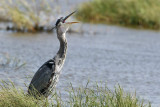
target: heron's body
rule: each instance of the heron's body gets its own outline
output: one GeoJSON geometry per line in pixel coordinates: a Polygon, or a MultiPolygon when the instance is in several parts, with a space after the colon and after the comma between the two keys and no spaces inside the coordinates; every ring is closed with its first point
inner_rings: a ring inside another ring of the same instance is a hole
{"type": "Polygon", "coordinates": [[[29,93],[34,95],[35,91],[34,90],[38,91],[38,92],[46,97],[48,97],[52,91],[55,87],[58,81],[60,73],[61,70],[65,61],[67,49],[67,40],[65,39],[64,41],[60,40],[60,48],[57,54],[54,58],[49,60],[42,65],[35,74],[30,84],[29,89],[29,93]],[[31,93],[32,92],[34,93],[31,93]]]}
{"type": "Polygon", "coordinates": [[[59,78],[60,72],[62,68],[66,58],[67,46],[67,42],[65,34],[69,27],[65,28],[64,24],[69,24],[76,23],[78,22],[71,22],[65,23],[65,20],[74,13],[74,12],[64,18],[63,17],[59,19],[58,20],[56,23],[56,28],[55,26],[57,33],[57,38],[58,38],[60,43],[60,47],[55,57],[54,58],[49,60],[42,65],[35,74],[29,86],[28,92],[30,95],[34,95],[38,93],[45,96],[46,97],[48,97],[52,91],[55,87],[57,83],[59,78]]]}

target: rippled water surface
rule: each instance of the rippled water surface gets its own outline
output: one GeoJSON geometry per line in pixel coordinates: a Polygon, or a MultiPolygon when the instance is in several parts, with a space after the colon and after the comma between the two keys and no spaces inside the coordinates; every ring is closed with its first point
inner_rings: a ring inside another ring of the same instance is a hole
{"type": "MultiPolygon", "coordinates": [[[[138,96],[146,101],[151,101],[152,105],[156,107],[160,106],[160,78],[160,33],[154,31],[136,30],[117,27],[112,26],[96,25],[92,25],[84,24],[82,30],[86,33],[80,34],[73,33],[71,34],[67,34],[68,43],[68,47],[67,58],[63,68],[57,88],[59,90],[63,93],[66,88],[71,81],[74,87],[84,84],[89,80],[92,82],[96,81],[101,82],[107,82],[109,87],[113,88],[115,84],[119,83],[124,89],[130,92],[134,92],[136,90],[138,96]]],[[[53,57],[56,53],[59,47],[59,43],[57,39],[56,34],[38,33],[40,34],[25,34],[5,32],[0,32],[0,55],[5,55],[5,58],[0,57],[0,61],[6,63],[7,59],[8,58],[15,61],[17,65],[12,64],[15,62],[9,62],[6,66],[1,64],[0,69],[0,79],[5,80],[11,79],[16,85],[22,87],[26,90],[24,83],[29,84],[31,78],[25,78],[29,76],[32,77],[37,70],[44,62],[53,57]],[[25,62],[27,64],[23,67],[17,68],[17,67],[25,62]],[[16,60],[20,59],[20,63],[16,60]]],[[[67,4],[73,7],[77,4],[83,1],[79,0],[75,2],[71,2],[71,0],[68,0],[67,4]]],[[[69,10],[66,6],[62,6],[62,11],[69,10]]]]}
{"type": "MultiPolygon", "coordinates": [[[[67,58],[61,74],[59,84],[58,82],[57,88],[63,92],[70,81],[75,87],[87,83],[88,79],[92,82],[93,81],[108,81],[108,86],[113,88],[114,85],[118,83],[126,90],[133,92],[136,90],[138,96],[147,100],[151,101],[153,105],[158,106],[160,99],[160,84],[159,86],[160,80],[160,70],[160,33],[151,31],[141,31],[122,28],[110,26],[96,25],[84,25],[83,28],[84,30],[95,31],[90,33],[78,34],[67,34],[68,42],[68,49],[67,58]]],[[[53,57],[56,53],[59,47],[59,43],[56,37],[56,34],[45,34],[47,33],[39,34],[23,34],[0,32],[0,53],[7,53],[11,56],[26,62],[26,66],[13,71],[14,66],[4,67],[0,67],[0,78],[6,81],[9,77],[17,86],[23,87],[26,91],[25,83],[29,84],[31,78],[25,78],[29,75],[32,77],[39,67],[47,60],[53,57]]]]}

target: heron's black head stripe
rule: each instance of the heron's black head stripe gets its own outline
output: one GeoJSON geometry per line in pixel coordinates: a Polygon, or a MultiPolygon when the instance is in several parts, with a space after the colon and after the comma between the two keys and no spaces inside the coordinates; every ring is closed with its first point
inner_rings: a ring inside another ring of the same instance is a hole
{"type": "Polygon", "coordinates": [[[60,19],[58,19],[56,23],[56,27],[60,21],[60,19]]]}
{"type": "Polygon", "coordinates": [[[57,27],[59,23],[62,22],[63,22],[63,17],[61,17],[61,18],[57,20],[56,25],[57,27]]]}

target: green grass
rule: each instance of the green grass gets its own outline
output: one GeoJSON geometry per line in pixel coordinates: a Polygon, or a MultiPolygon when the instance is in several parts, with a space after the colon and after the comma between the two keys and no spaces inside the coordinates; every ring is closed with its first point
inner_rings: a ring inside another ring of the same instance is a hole
{"type": "Polygon", "coordinates": [[[54,92],[51,98],[49,99],[45,99],[47,98],[40,97],[37,99],[36,99],[33,97],[26,94],[22,89],[16,89],[12,82],[11,85],[3,81],[1,85],[0,92],[0,107],[11,107],[9,106],[16,107],[50,107],[48,106],[64,107],[68,106],[73,107],[151,107],[151,105],[149,104],[144,105],[143,101],[139,100],[136,96],[136,94],[132,94],[124,92],[122,88],[119,86],[115,87],[115,89],[113,92],[108,89],[107,86],[103,86],[103,88],[102,89],[102,85],[96,85],[88,87],[88,86],[76,88],[73,88],[72,85],[68,87],[67,91],[65,92],[68,94],[68,98],[66,100],[62,100],[60,96],[61,95],[54,92]]]}
{"type": "Polygon", "coordinates": [[[160,1],[158,0],[94,0],[90,2],[86,2],[81,5],[80,6],[79,11],[76,16],[76,18],[80,20],[85,22],[96,23],[115,24],[125,26],[138,27],[143,28],[156,29],[160,29],[160,14],[158,13],[160,10],[160,1]]]}
{"type": "Polygon", "coordinates": [[[7,83],[3,81],[1,85],[0,94],[0,107],[39,107],[43,105],[46,106],[48,106],[49,103],[47,99],[46,100],[41,97],[41,98],[38,99],[40,100],[33,98],[35,97],[29,96],[21,89],[19,88],[18,90],[13,84],[9,84],[13,86],[8,86],[8,83],[7,83]]]}

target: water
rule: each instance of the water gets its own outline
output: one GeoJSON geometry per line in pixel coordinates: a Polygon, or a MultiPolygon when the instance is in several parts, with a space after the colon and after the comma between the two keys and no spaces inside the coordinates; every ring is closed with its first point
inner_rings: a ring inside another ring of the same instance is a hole
{"type": "MultiPolygon", "coordinates": [[[[134,30],[123,28],[116,27],[112,26],[96,25],[91,25],[85,24],[82,29],[93,31],[95,32],[80,34],[67,34],[68,44],[68,49],[67,58],[61,74],[59,84],[58,82],[57,89],[63,93],[68,83],[72,82],[74,87],[84,84],[88,81],[88,78],[91,82],[95,81],[102,82],[107,82],[110,88],[118,83],[126,90],[133,93],[136,89],[137,94],[139,97],[151,102],[154,107],[159,106],[160,97],[160,84],[159,86],[160,81],[159,76],[160,78],[159,68],[160,70],[160,33],[158,32],[141,30],[134,30]]],[[[29,75],[32,77],[37,70],[44,62],[53,57],[59,48],[59,44],[55,34],[45,34],[47,33],[39,34],[22,34],[2,32],[0,34],[0,47],[1,53],[7,53],[11,56],[19,59],[26,62],[26,66],[16,70],[11,69],[14,68],[0,67],[0,77],[2,80],[6,80],[9,78],[18,86],[22,87],[26,90],[24,83],[29,84],[31,78],[25,78],[29,75]]]]}

